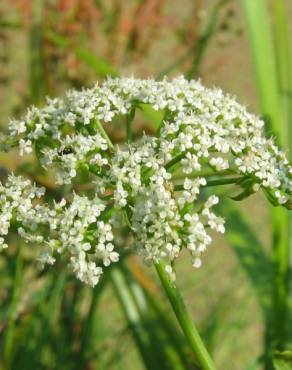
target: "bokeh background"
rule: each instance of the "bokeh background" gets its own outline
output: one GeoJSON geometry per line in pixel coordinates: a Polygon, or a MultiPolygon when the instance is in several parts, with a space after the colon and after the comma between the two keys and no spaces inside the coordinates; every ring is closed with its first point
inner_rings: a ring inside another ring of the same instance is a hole
{"type": "MultiPolygon", "coordinates": [[[[155,77],[184,75],[188,78],[200,78],[206,86],[216,86],[233,95],[251,111],[265,116],[263,101],[264,91],[260,91],[259,68],[252,40],[252,24],[244,4],[251,1],[221,0],[1,0],[0,5],[0,127],[3,132],[10,117],[20,117],[30,104],[43,105],[46,95],[58,96],[68,89],[88,86],[109,76],[155,77]]],[[[34,262],[35,246],[20,248],[19,242],[11,234],[11,247],[0,255],[0,370],[77,369],[83,370],[197,369],[195,365],[152,269],[144,266],[139,259],[129,255],[112,277],[105,277],[100,287],[93,289],[84,286],[73,278],[63,265],[40,272],[34,262]]],[[[274,342],[281,349],[289,348],[289,335],[292,331],[287,314],[287,297],[284,311],[277,311],[277,289],[275,281],[277,274],[273,242],[274,222],[264,196],[257,194],[243,201],[239,206],[226,198],[228,206],[221,211],[228,219],[229,233],[215,240],[206,255],[201,269],[195,271],[183,257],[178,264],[178,284],[219,370],[273,369],[269,355],[274,342]],[[279,312],[286,312],[284,323],[279,316],[279,312]]],[[[30,178],[35,176],[36,166],[32,160],[20,160],[16,154],[0,154],[1,178],[5,178],[7,171],[26,173],[30,178]]],[[[258,1],[268,13],[258,13],[259,32],[263,32],[261,21],[267,16],[270,29],[277,26],[276,9],[272,1],[258,1]]],[[[292,16],[292,1],[274,0],[284,6],[284,19],[292,16]]],[[[141,116],[136,124],[151,132],[151,120],[141,116]]],[[[112,134],[117,142],[121,139],[121,128],[116,128],[112,134]]],[[[47,187],[53,186],[51,179],[41,179],[47,187]]],[[[271,31],[273,44],[276,49],[277,34],[271,31]]],[[[282,240],[290,235],[286,228],[281,235],[282,240]]],[[[288,274],[285,269],[285,283],[288,287],[288,274]]],[[[290,28],[286,35],[292,36],[290,28]]]]}

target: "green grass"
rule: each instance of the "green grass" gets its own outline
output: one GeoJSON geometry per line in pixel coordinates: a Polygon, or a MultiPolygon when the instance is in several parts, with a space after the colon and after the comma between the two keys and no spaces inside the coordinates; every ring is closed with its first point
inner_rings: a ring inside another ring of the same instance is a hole
{"type": "MultiPolygon", "coordinates": [[[[272,1],[274,20],[268,12],[268,2],[264,0],[255,1],[251,0],[242,0],[246,15],[249,32],[249,36],[254,62],[254,67],[257,79],[257,85],[261,106],[261,112],[269,124],[268,133],[273,133],[284,148],[290,149],[290,159],[291,157],[291,97],[288,93],[291,89],[291,50],[289,50],[289,42],[287,9],[284,0],[272,1]]],[[[291,217],[286,210],[276,209],[271,209],[271,217],[273,233],[271,249],[272,247],[273,278],[271,282],[273,286],[272,302],[273,312],[270,318],[266,323],[270,335],[266,342],[266,368],[271,369],[271,350],[275,348],[284,349],[288,344],[289,340],[288,336],[289,320],[288,310],[290,289],[289,285],[290,279],[289,269],[291,250],[291,217]]]]}

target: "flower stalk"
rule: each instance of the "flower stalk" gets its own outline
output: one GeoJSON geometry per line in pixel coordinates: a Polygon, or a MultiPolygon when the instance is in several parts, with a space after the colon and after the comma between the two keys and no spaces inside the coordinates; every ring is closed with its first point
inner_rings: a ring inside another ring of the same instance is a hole
{"type": "MultiPolygon", "coordinates": [[[[237,184],[243,178],[239,177],[234,177],[236,178],[224,178],[210,179],[210,180],[206,178],[206,184],[201,186],[204,187],[208,187],[224,185],[237,184]]],[[[184,189],[184,185],[180,185],[175,185],[174,188],[175,191],[183,191],[184,189]]]]}
{"type": "Polygon", "coordinates": [[[203,342],[187,309],[183,299],[179,291],[173,284],[170,280],[168,275],[165,270],[165,265],[162,261],[155,264],[155,267],[163,287],[170,302],[173,310],[175,314],[180,326],[183,331],[187,341],[190,347],[194,353],[198,362],[201,366],[203,370],[215,370],[215,366],[203,342]]]}

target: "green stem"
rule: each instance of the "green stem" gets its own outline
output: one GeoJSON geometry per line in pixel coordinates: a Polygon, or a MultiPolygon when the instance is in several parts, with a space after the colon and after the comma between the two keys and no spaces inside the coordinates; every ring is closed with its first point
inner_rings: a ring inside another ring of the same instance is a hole
{"type": "Polygon", "coordinates": [[[182,152],[182,153],[178,155],[168,162],[165,166],[166,169],[168,170],[174,166],[176,164],[182,159],[185,157],[186,153],[187,152],[182,152]]]}
{"type": "Polygon", "coordinates": [[[128,142],[131,142],[133,138],[132,125],[135,114],[135,108],[136,107],[132,108],[130,112],[127,114],[126,119],[126,130],[127,138],[128,142]]]}
{"type": "Polygon", "coordinates": [[[190,79],[198,76],[199,69],[202,60],[205,54],[207,47],[210,43],[210,40],[216,32],[216,28],[220,11],[223,6],[231,0],[219,0],[211,11],[207,24],[204,30],[195,41],[195,44],[193,48],[194,57],[192,63],[191,67],[185,76],[190,79]]]}
{"type": "MultiPolygon", "coordinates": [[[[230,178],[214,179],[208,180],[207,178],[207,182],[206,185],[201,186],[203,187],[209,187],[222,185],[235,184],[239,182],[242,178],[240,177],[236,177],[234,178],[230,178]]],[[[184,189],[184,185],[180,184],[181,185],[175,185],[174,188],[175,191],[183,191],[184,189]]]]}
{"type": "Polygon", "coordinates": [[[114,150],[114,146],[111,140],[106,132],[103,127],[101,123],[98,119],[95,119],[96,125],[102,137],[107,141],[108,145],[111,150],[114,150]]]}
{"type": "Polygon", "coordinates": [[[165,270],[165,264],[162,262],[160,262],[155,264],[156,269],[164,289],[171,304],[174,312],[179,323],[181,327],[190,346],[203,370],[215,370],[215,367],[211,358],[192,320],[190,315],[187,310],[186,306],[181,295],[179,291],[176,287],[172,285],[167,274],[165,270]]]}
{"type": "Polygon", "coordinates": [[[195,172],[191,172],[193,173],[187,175],[184,173],[182,173],[174,174],[172,177],[173,180],[183,180],[187,177],[191,179],[193,179],[199,177],[212,177],[219,176],[221,177],[230,175],[235,173],[230,169],[227,170],[214,172],[215,171],[205,170],[195,172]]]}

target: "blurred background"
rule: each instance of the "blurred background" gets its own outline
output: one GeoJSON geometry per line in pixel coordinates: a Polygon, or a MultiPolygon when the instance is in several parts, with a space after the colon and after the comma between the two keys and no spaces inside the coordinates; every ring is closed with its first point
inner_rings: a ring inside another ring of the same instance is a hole
{"type": "MultiPolygon", "coordinates": [[[[292,14],[292,2],[283,0],[123,0],[1,0],[0,5],[0,128],[3,132],[10,117],[20,117],[29,105],[43,105],[46,95],[58,96],[68,89],[89,86],[109,76],[125,75],[145,78],[184,75],[188,78],[200,78],[205,86],[216,86],[233,95],[251,111],[266,118],[269,135],[274,135],[285,149],[291,147],[292,88],[291,51],[292,30],[288,21],[292,14]]],[[[114,271],[104,276],[101,284],[93,290],[72,278],[62,265],[40,272],[35,263],[36,248],[32,245],[22,249],[12,233],[9,249],[0,255],[0,370],[52,369],[79,370],[198,369],[164,297],[154,272],[133,256],[125,257],[114,271]]],[[[291,318],[289,312],[289,259],[289,220],[286,211],[271,211],[262,195],[254,195],[238,205],[228,199],[221,211],[227,218],[227,234],[215,240],[206,255],[202,269],[193,270],[187,258],[181,258],[178,267],[178,284],[218,369],[230,370],[275,369],[282,360],[272,363],[272,351],[288,349],[291,344],[291,318]]],[[[33,177],[38,167],[31,159],[20,160],[17,155],[0,154],[1,180],[11,170],[33,177]]],[[[147,132],[153,132],[150,114],[139,122],[147,132]]],[[[119,142],[121,134],[118,128],[111,134],[119,142]]],[[[49,189],[54,186],[50,179],[42,179],[49,189]]]]}

